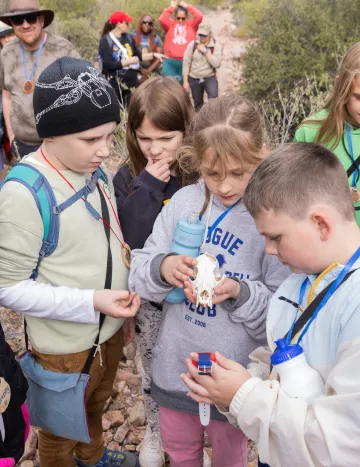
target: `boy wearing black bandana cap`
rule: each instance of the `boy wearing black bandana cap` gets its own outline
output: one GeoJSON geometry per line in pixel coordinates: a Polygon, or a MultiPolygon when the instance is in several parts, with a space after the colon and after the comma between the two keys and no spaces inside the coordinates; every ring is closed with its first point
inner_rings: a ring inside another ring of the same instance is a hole
{"type": "MultiPolygon", "coordinates": [[[[98,350],[91,367],[91,379],[86,391],[86,410],[91,442],[87,444],[57,436],[43,430],[38,433],[41,467],[53,467],[119,465],[126,467],[135,467],[137,463],[136,455],[105,450],[102,435],[102,415],[104,403],[111,394],[112,386],[124,342],[122,328],[124,318],[134,316],[139,306],[139,298],[127,291],[127,270],[122,257],[123,241],[120,225],[114,207],[116,203],[110,178],[103,169],[104,176],[97,181],[97,189],[87,195],[87,204],[80,199],[61,213],[58,245],[53,253],[40,262],[36,280],[29,279],[38,261],[44,231],[43,222],[33,197],[28,188],[15,181],[7,181],[0,193],[0,300],[3,305],[26,315],[27,328],[34,358],[45,370],[62,373],[74,373],[82,370],[99,331],[99,311],[107,315],[101,329],[98,350]],[[110,227],[109,244],[105,234],[102,219],[93,215],[94,211],[102,215],[101,192],[109,211],[110,227]],[[110,290],[104,289],[104,281],[108,273],[108,257],[112,259],[112,277],[110,290]]],[[[35,121],[39,135],[44,141],[39,150],[24,158],[24,163],[36,168],[48,180],[59,206],[83,187],[108,155],[116,125],[120,119],[120,109],[114,90],[90,63],[74,58],[66,57],[55,61],[41,74],[35,88],[34,97],[35,121]]]]}

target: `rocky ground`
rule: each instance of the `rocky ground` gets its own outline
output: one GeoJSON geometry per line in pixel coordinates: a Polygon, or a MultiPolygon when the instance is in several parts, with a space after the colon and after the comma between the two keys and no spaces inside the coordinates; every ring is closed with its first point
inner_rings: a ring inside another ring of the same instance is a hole
{"type": "MultiPolygon", "coordinates": [[[[137,447],[143,439],[145,431],[145,415],[143,399],[141,392],[141,374],[142,370],[141,361],[134,341],[124,349],[124,356],[119,364],[111,398],[109,398],[104,408],[103,425],[105,443],[110,449],[136,451],[137,447]]],[[[24,351],[24,343],[22,319],[18,314],[0,307],[0,318],[6,337],[17,355],[24,351]]],[[[24,467],[40,467],[37,446],[37,428],[32,428],[26,447],[24,456],[17,466],[24,467]]],[[[257,467],[256,449],[250,444],[248,467],[257,467]]],[[[209,455],[211,458],[211,448],[206,448],[209,455]]]]}
{"type": "MultiPolygon", "coordinates": [[[[143,398],[141,391],[141,374],[142,370],[141,361],[134,341],[124,350],[124,358],[120,361],[112,394],[104,407],[103,424],[105,444],[111,449],[119,450],[124,449],[134,452],[143,439],[145,431],[145,416],[143,398]]],[[[231,10],[218,8],[215,12],[210,10],[205,12],[206,22],[212,25],[214,37],[222,44],[224,60],[218,73],[220,95],[240,89],[241,81],[241,57],[245,50],[246,42],[232,36],[236,26],[232,22],[231,10]]],[[[24,350],[24,343],[22,319],[12,311],[0,308],[0,319],[9,343],[17,355],[24,350]]],[[[22,467],[40,467],[37,446],[37,428],[32,428],[30,436],[26,444],[25,454],[18,465],[22,467]]],[[[108,166],[111,172],[115,173],[119,164],[119,151],[114,151],[108,162],[108,166]]],[[[256,450],[250,442],[248,467],[257,467],[257,457],[256,450]]],[[[208,453],[211,458],[211,448],[207,448],[208,453]]]]}

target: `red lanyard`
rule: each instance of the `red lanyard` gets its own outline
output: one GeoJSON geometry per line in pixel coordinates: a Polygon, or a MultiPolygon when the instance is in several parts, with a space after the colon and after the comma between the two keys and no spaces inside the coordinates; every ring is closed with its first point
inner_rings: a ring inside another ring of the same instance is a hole
{"type": "MultiPolygon", "coordinates": [[[[42,147],[40,147],[40,149],[42,156],[49,166],[57,172],[62,178],[70,187],[75,193],[77,191],[76,190],[73,186],[61,172],[47,159],[43,151],[42,147]]],[[[109,202],[111,206],[113,213],[114,216],[116,220],[120,230],[123,238],[124,238],[120,223],[118,217],[111,201],[111,199],[103,189],[99,183],[98,185],[99,187],[109,202]]],[[[117,235],[114,231],[110,224],[109,224],[104,220],[102,216],[100,216],[100,218],[105,225],[107,225],[118,240],[124,249],[124,244],[117,235]]],[[[82,197],[81,199],[85,202],[85,199],[82,197]]]]}

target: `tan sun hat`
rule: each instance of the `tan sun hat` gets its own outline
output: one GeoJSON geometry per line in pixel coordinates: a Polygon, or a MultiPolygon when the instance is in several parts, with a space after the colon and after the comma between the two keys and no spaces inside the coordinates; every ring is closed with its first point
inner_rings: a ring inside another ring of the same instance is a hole
{"type": "Polygon", "coordinates": [[[51,24],[54,18],[54,11],[50,10],[44,10],[40,9],[38,0],[10,0],[9,6],[9,10],[5,13],[0,16],[0,20],[6,24],[11,26],[10,18],[17,16],[22,16],[31,13],[38,13],[44,16],[44,28],[51,24]]]}
{"type": "Polygon", "coordinates": [[[210,34],[211,32],[211,26],[207,24],[200,24],[199,28],[198,29],[197,34],[206,36],[210,34]]]}

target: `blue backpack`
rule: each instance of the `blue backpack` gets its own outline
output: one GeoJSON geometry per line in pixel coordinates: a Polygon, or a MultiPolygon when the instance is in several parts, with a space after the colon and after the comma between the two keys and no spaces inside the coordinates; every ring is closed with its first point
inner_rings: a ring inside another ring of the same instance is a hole
{"type": "Polygon", "coordinates": [[[83,197],[87,209],[96,220],[100,220],[100,215],[93,207],[87,199],[87,196],[95,190],[97,183],[100,178],[107,184],[107,178],[103,170],[99,167],[82,189],[78,191],[62,204],[58,205],[52,188],[44,175],[34,167],[28,164],[22,163],[18,163],[9,173],[0,187],[9,181],[15,181],[24,185],[31,193],[35,201],[42,219],[44,231],[43,241],[36,267],[32,272],[31,279],[36,279],[38,274],[38,268],[42,259],[51,255],[57,247],[59,238],[59,230],[60,226],[59,219],[59,214],[83,197]]]}

